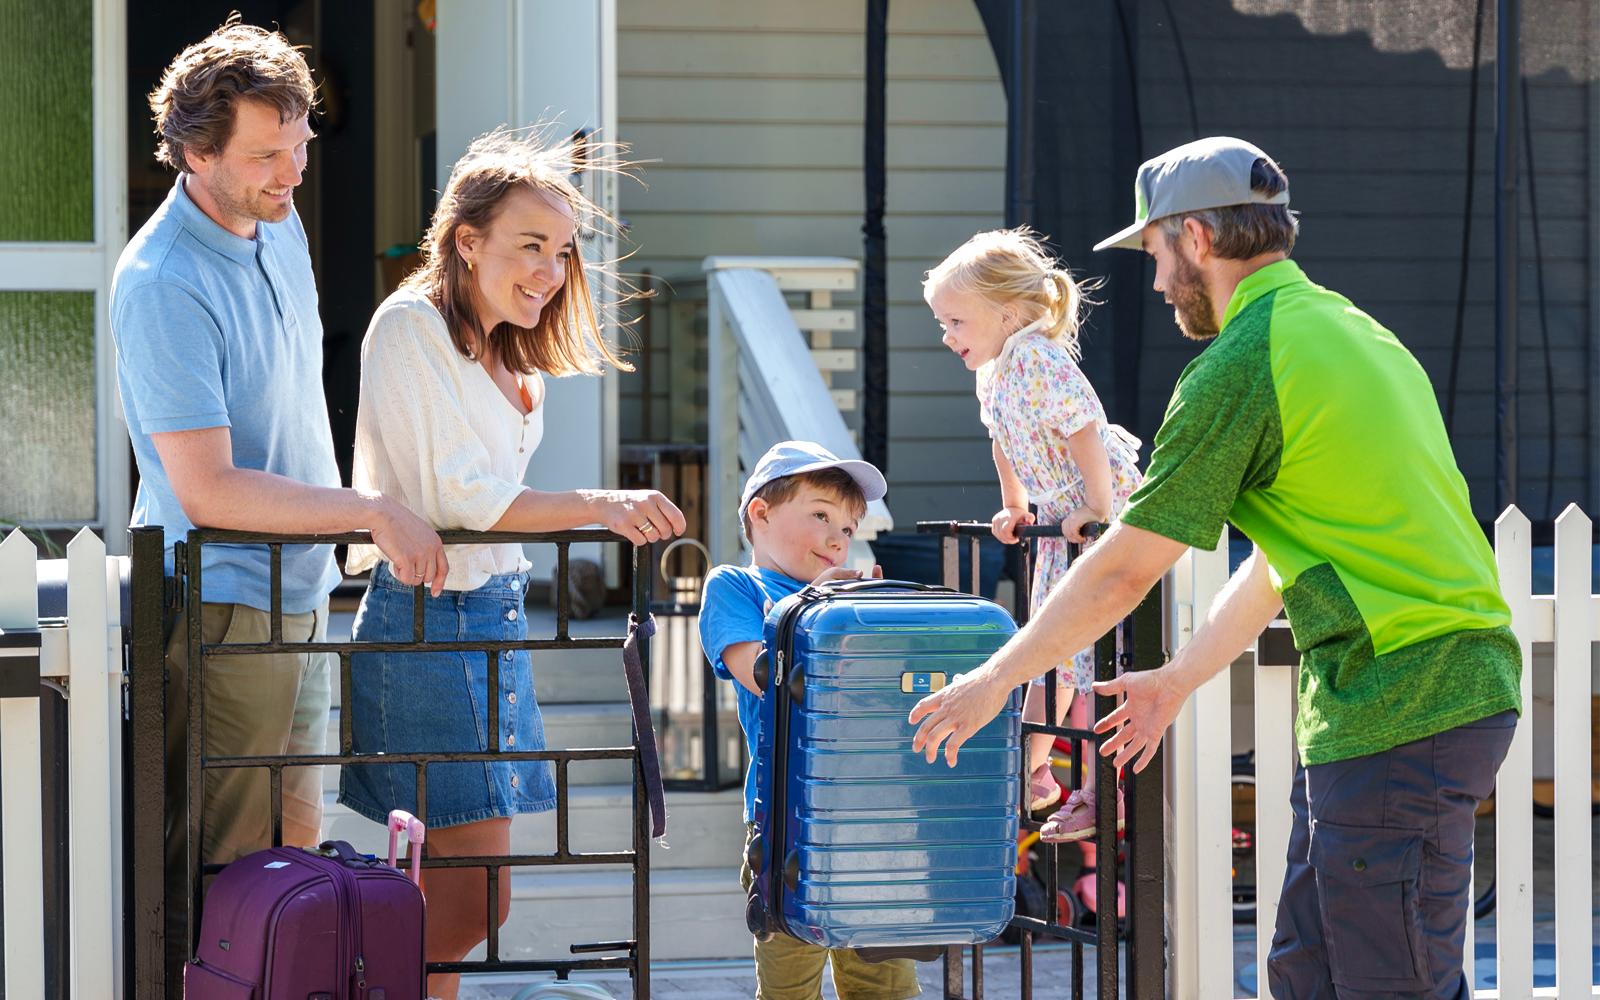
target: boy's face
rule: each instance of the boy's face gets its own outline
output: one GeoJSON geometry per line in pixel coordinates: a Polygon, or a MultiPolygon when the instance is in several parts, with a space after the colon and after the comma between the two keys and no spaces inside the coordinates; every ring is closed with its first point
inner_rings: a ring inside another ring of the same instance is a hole
{"type": "Polygon", "coordinates": [[[802,484],[792,499],[774,506],[759,496],[751,500],[748,510],[755,561],[758,566],[778,571],[795,580],[810,582],[827,569],[843,564],[859,519],[851,506],[843,499],[809,484],[802,484]]]}

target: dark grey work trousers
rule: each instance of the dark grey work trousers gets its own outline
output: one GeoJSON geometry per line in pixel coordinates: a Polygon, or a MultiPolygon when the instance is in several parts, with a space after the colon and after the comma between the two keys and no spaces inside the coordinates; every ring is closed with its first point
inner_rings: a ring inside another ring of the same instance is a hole
{"type": "Polygon", "coordinates": [[[1291,799],[1293,814],[1286,873],[1268,965],[1268,978],[1275,1000],[1366,1000],[1407,997],[1467,1000],[1473,995],[1461,969],[1465,922],[1469,915],[1475,808],[1490,793],[1516,726],[1516,714],[1508,711],[1373,755],[1297,769],[1291,799]]]}

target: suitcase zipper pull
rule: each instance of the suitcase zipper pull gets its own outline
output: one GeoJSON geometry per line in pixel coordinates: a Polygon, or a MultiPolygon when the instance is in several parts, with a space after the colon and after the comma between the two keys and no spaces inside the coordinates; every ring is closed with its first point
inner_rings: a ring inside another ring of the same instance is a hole
{"type": "Polygon", "coordinates": [[[355,959],[354,966],[357,979],[356,984],[357,990],[364,995],[366,988],[366,981],[364,977],[364,959],[358,954],[355,959]]]}

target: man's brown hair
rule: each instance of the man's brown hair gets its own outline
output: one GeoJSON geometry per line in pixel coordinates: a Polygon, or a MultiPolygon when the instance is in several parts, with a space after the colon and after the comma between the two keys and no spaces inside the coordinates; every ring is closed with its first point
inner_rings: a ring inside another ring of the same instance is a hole
{"type": "MultiPolygon", "coordinates": [[[[858,519],[866,513],[867,503],[861,485],[847,472],[837,466],[814,471],[798,473],[773,480],[758,489],[751,499],[761,498],[771,507],[777,507],[792,500],[803,486],[811,486],[847,506],[852,514],[858,519]]],[[[746,538],[752,537],[750,520],[747,509],[741,516],[742,525],[746,538]]]]}
{"type": "Polygon", "coordinates": [[[236,11],[223,25],[205,39],[184,49],[170,64],[149,99],[158,137],[157,160],[181,171],[189,171],[186,153],[213,155],[224,149],[235,128],[235,107],[240,100],[255,100],[275,108],[282,124],[307,115],[316,103],[315,86],[303,55],[282,34],[242,23],[236,11]]]}
{"type": "MultiPolygon", "coordinates": [[[[1211,232],[1213,252],[1222,259],[1247,260],[1269,252],[1292,253],[1298,234],[1298,217],[1285,204],[1250,203],[1175,214],[1161,218],[1160,225],[1170,247],[1182,233],[1184,219],[1195,218],[1211,232]]],[[[1276,196],[1288,187],[1287,177],[1279,166],[1268,159],[1258,158],[1251,168],[1251,189],[1266,197],[1276,196]]]]}

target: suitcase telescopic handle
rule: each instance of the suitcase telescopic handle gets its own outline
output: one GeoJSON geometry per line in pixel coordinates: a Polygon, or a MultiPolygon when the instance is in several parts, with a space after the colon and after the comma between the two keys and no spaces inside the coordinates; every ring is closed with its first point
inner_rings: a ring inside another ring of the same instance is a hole
{"type": "Polygon", "coordinates": [[[411,862],[408,873],[412,881],[420,887],[421,869],[421,848],[425,840],[426,829],[424,823],[405,810],[395,809],[389,813],[387,825],[389,836],[388,863],[389,867],[397,867],[397,846],[399,837],[404,834],[409,845],[408,852],[411,862]]]}

